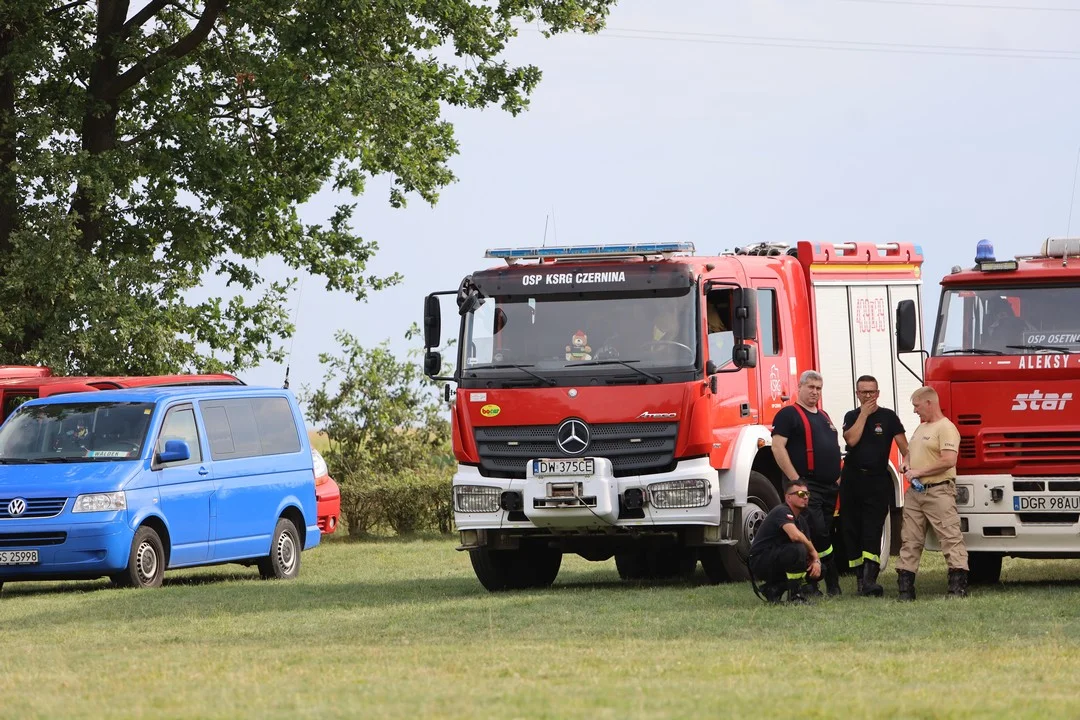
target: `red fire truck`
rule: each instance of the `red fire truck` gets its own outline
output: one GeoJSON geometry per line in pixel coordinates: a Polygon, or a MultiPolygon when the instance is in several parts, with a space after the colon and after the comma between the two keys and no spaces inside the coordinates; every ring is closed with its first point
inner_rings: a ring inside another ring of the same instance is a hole
{"type": "MultiPolygon", "coordinates": [[[[897,361],[892,309],[905,299],[920,307],[921,250],[912,244],[836,244],[800,242],[796,248],[765,243],[714,256],[697,256],[691,243],[490,250],[486,256],[506,263],[465,277],[456,291],[429,294],[425,302],[426,373],[458,385],[452,416],[454,450],[459,463],[453,482],[454,519],[479,581],[489,590],[550,586],[566,552],[599,562],[614,557],[620,576],[630,580],[691,573],[699,560],[711,582],[746,578],[745,560],[756,528],[780,498],[781,475],[771,454],[771,423],[776,411],[793,400],[801,371],[816,368],[824,377],[824,408],[837,423],[855,403],[854,380],[863,373],[877,376],[883,399],[913,423],[909,398],[919,381],[897,361]],[[453,376],[440,378],[441,300],[454,296],[460,318],[453,376]]],[[[890,548],[891,526],[886,521],[882,544],[890,548]]],[[[896,505],[903,503],[897,483],[896,505]]]]}
{"type": "MultiPolygon", "coordinates": [[[[925,366],[926,382],[939,392],[944,413],[956,424],[962,436],[957,467],[957,504],[969,557],[971,582],[998,582],[1004,557],[1080,557],[1080,406],[1074,398],[1080,395],[1080,321],[1071,309],[1080,305],[1080,239],[1046,239],[1037,255],[997,261],[987,240],[979,243],[974,267],[966,270],[957,267],[944,278],[936,329],[925,366]]],[[[901,306],[897,317],[901,352],[917,348],[915,307],[901,306]]]]}

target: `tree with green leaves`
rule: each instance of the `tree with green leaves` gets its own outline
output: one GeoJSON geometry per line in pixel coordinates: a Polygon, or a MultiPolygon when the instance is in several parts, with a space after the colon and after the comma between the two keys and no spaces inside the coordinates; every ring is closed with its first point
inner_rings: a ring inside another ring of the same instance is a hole
{"type": "Polygon", "coordinates": [[[0,362],[40,362],[68,372],[153,374],[181,370],[239,370],[265,359],[282,360],[282,340],[292,332],[286,305],[291,282],[271,282],[259,273],[259,261],[276,256],[294,271],[320,275],[328,289],[346,291],[358,299],[399,279],[364,274],[377,245],[353,228],[353,204],[341,204],[325,224],[302,223],[298,209],[323,187],[358,195],[372,176],[391,175],[390,204],[401,207],[412,193],[433,204],[440,188],[454,180],[448,161],[457,151],[452,127],[442,116],[445,107],[483,108],[495,105],[515,115],[524,109],[541,76],[537,67],[508,65],[502,54],[522,23],[536,23],[545,33],[600,30],[614,0],[142,0],[0,0],[0,362]],[[193,300],[193,291],[213,275],[224,279],[225,296],[193,300]]]}
{"type": "MultiPolygon", "coordinates": [[[[363,535],[382,525],[401,533],[428,528],[449,531],[452,512],[449,504],[455,460],[450,445],[450,424],[434,391],[436,384],[425,376],[416,358],[421,352],[414,349],[405,360],[395,356],[386,342],[367,349],[351,334],[339,331],[336,336],[342,355],[320,354],[320,361],[326,368],[322,386],[304,397],[309,421],[326,433],[330,443],[324,459],[342,491],[342,513],[350,535],[363,535]]],[[[406,334],[408,341],[420,336],[415,324],[406,334]]]]}

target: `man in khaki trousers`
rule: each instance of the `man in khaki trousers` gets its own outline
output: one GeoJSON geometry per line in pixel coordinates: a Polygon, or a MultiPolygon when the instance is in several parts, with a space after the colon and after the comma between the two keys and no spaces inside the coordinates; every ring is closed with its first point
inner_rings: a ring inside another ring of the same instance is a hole
{"type": "Polygon", "coordinates": [[[904,498],[900,559],[897,567],[899,600],[908,601],[915,599],[915,578],[924,546],[928,523],[932,527],[938,539],[948,567],[948,597],[964,597],[967,593],[968,555],[964,542],[955,500],[956,495],[955,482],[960,435],[955,425],[942,414],[937,392],[929,387],[920,387],[911,397],[913,407],[921,422],[910,437],[908,464],[900,466],[911,485],[904,498]]]}

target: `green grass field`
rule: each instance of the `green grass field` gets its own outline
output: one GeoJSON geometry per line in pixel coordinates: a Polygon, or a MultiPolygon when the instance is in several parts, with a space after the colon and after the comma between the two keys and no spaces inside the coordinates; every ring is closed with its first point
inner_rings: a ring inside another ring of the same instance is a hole
{"type": "MultiPolygon", "coordinates": [[[[332,541],[306,554],[299,581],[261,582],[255,570],[235,566],[170,573],[162,590],[114,590],[105,583],[6,584],[0,598],[0,717],[159,716],[163,717],[568,718],[770,716],[819,717],[1075,717],[1080,711],[1080,601],[1080,562],[1005,561],[1005,586],[977,590],[967,601],[944,600],[945,574],[939,555],[929,553],[915,604],[848,597],[805,608],[764,606],[745,585],[675,584],[634,587],[619,581],[613,564],[569,558],[551,590],[492,595],[482,590],[450,539],[355,543],[332,541]]],[[[887,595],[895,597],[894,573],[886,571],[887,595]]]]}

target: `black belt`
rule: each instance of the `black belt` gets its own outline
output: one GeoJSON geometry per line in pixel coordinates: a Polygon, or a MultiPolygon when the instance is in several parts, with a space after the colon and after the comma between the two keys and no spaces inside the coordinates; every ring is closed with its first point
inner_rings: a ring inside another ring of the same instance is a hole
{"type": "Polygon", "coordinates": [[[951,482],[953,482],[952,478],[951,479],[943,480],[930,483],[923,483],[924,487],[928,488],[931,487],[951,482]]]}

